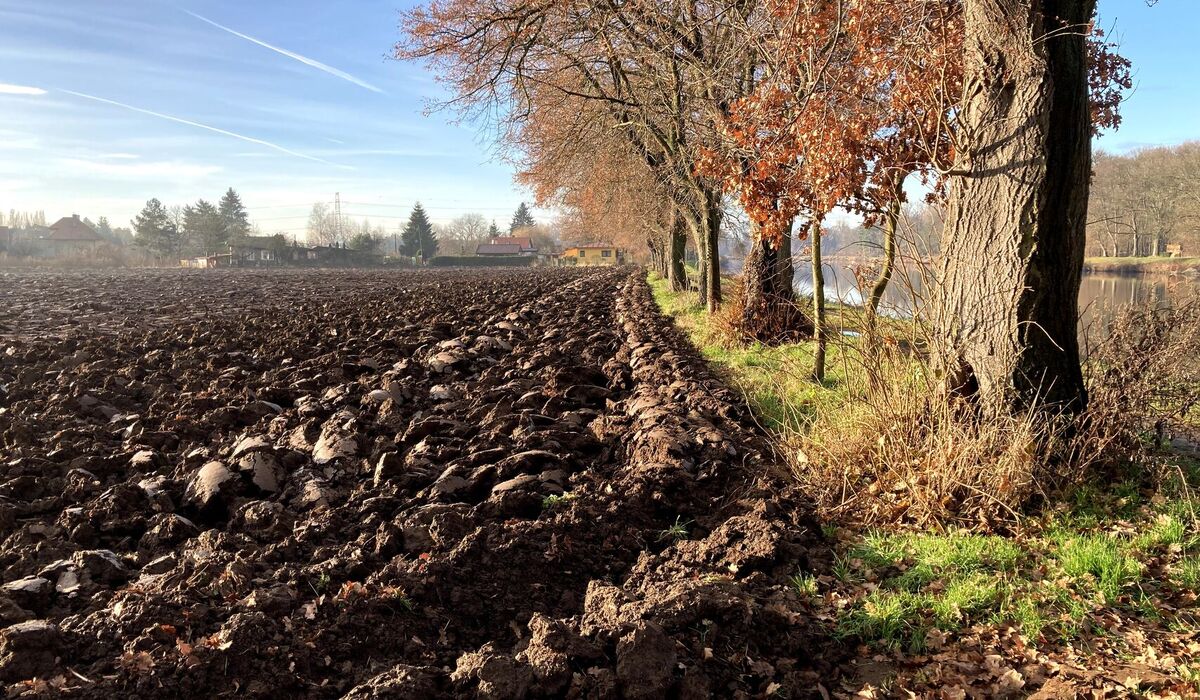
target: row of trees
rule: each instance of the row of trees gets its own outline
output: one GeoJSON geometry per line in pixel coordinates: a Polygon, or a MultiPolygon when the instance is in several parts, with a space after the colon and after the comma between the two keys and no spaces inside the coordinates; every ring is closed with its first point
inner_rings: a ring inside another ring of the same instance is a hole
{"type": "MultiPolygon", "coordinates": [[[[718,241],[727,198],[735,199],[751,221],[751,245],[742,278],[742,332],[771,340],[795,321],[792,281],[792,231],[809,241],[815,282],[820,286],[822,221],[838,206],[879,224],[892,242],[909,180],[920,179],[947,210],[940,279],[930,319],[946,350],[942,361],[949,386],[999,410],[1043,400],[1078,410],[1085,402],[1075,328],[1094,128],[1115,124],[1120,92],[1129,86],[1128,63],[1114,54],[1093,27],[1096,0],[744,0],[611,3],[559,0],[534,4],[491,0],[433,0],[406,13],[398,57],[426,61],[451,91],[446,106],[495,125],[520,168],[519,178],[543,202],[562,206],[584,222],[603,218],[638,231],[676,289],[686,285],[682,255],[689,235],[700,257],[698,281],[701,300],[714,312],[723,301],[718,241]]],[[[819,348],[824,348],[823,299],[817,292],[813,309],[819,348]]],[[[886,285],[895,245],[888,242],[879,286],[886,285]]]]}
{"type": "MultiPolygon", "coordinates": [[[[45,211],[27,212],[14,210],[9,211],[7,217],[0,211],[0,226],[4,226],[19,232],[29,231],[33,229],[42,229],[48,227],[45,211]]],[[[112,227],[107,218],[102,216],[96,222],[87,217],[81,219],[85,224],[94,230],[109,243],[120,246],[131,244],[134,240],[131,229],[123,227],[112,227]]]]}
{"type": "Polygon", "coordinates": [[[538,248],[550,249],[558,242],[550,227],[537,224],[527,203],[522,202],[515,211],[508,229],[502,231],[494,220],[490,222],[481,214],[472,212],[461,215],[446,224],[433,224],[420,203],[416,204],[407,222],[396,231],[394,248],[387,245],[389,235],[383,226],[373,226],[367,218],[360,223],[343,214],[340,221],[335,211],[326,203],[314,203],[309,216],[306,239],[310,245],[329,245],[344,244],[353,249],[362,250],[390,250],[401,256],[430,258],[437,254],[440,240],[450,243],[451,252],[461,255],[473,254],[477,246],[493,238],[505,236],[528,236],[538,248]]]}
{"type": "Polygon", "coordinates": [[[306,232],[306,241],[311,246],[327,246],[344,245],[354,250],[375,251],[379,249],[388,235],[384,226],[374,224],[368,219],[358,222],[344,216],[339,219],[336,213],[327,203],[320,202],[314,204],[310,212],[306,232]]]}
{"type": "Polygon", "coordinates": [[[227,249],[230,244],[251,234],[251,227],[247,211],[236,191],[230,187],[216,206],[202,198],[192,205],[166,207],[158,198],[150,200],[132,222],[135,244],[156,256],[167,258],[193,254],[212,254],[227,249]]]}
{"type": "Polygon", "coordinates": [[[1173,147],[1151,148],[1124,155],[1097,152],[1094,165],[1095,173],[1088,213],[1088,254],[1095,256],[1155,256],[1167,254],[1167,245],[1180,245],[1188,256],[1200,253],[1200,141],[1173,147]]]}
{"type": "Polygon", "coordinates": [[[26,229],[36,227],[43,227],[47,226],[47,219],[44,211],[40,210],[32,212],[19,211],[11,208],[7,216],[0,210],[0,226],[5,226],[14,229],[26,229]]]}
{"type": "Polygon", "coordinates": [[[560,242],[558,233],[553,226],[538,223],[533,217],[527,204],[522,202],[514,213],[508,228],[502,231],[494,220],[489,224],[485,216],[478,213],[466,213],[441,226],[434,225],[442,238],[455,244],[459,255],[471,255],[478,245],[498,237],[528,237],[539,250],[553,250],[560,242]]]}

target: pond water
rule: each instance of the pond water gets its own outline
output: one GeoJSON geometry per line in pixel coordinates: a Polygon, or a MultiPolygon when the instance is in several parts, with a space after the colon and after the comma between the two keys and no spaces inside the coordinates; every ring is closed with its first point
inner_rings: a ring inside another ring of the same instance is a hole
{"type": "MultiPolygon", "coordinates": [[[[1080,295],[1081,326],[1085,327],[1109,319],[1120,306],[1151,301],[1168,304],[1182,294],[1200,292],[1200,276],[1157,274],[1127,275],[1089,273],[1084,275],[1080,295]]],[[[924,285],[920,274],[910,272],[897,275],[887,289],[881,306],[885,313],[897,316],[910,316],[913,311],[913,295],[920,296],[924,285]]],[[[857,305],[862,303],[863,295],[858,289],[856,275],[851,267],[836,261],[825,266],[826,299],[857,305]]],[[[812,294],[811,268],[801,267],[796,270],[795,287],[803,294],[812,294]]]]}

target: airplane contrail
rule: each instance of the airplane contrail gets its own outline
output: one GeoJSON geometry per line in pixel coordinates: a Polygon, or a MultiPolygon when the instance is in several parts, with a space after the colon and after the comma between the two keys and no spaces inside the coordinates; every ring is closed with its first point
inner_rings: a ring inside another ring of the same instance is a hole
{"type": "Polygon", "coordinates": [[[4,83],[0,83],[0,94],[23,95],[38,96],[45,95],[47,91],[36,87],[19,85],[4,83]]]}
{"type": "Polygon", "coordinates": [[[220,24],[203,16],[188,10],[182,10],[192,17],[228,33],[268,49],[366,89],[378,93],[384,93],[381,89],[350,74],[318,61],[299,54],[273,45],[220,24]]]}
{"type": "Polygon", "coordinates": [[[271,142],[185,119],[141,108],[113,100],[74,91],[63,89],[62,92],[81,98],[115,106],[135,112],[178,123],[205,130],[237,139],[242,141],[264,146],[288,155],[340,168],[349,167],[341,165],[316,157],[297,152],[271,142]]]}

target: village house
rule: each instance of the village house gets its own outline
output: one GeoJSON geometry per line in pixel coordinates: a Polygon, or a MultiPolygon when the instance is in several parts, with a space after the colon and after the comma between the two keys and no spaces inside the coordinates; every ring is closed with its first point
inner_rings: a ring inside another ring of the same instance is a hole
{"type": "Polygon", "coordinates": [[[230,256],[231,264],[238,266],[258,266],[279,264],[285,261],[285,254],[289,247],[288,241],[281,234],[271,236],[242,236],[230,245],[230,256]]]}
{"type": "Polygon", "coordinates": [[[538,255],[538,249],[533,243],[531,237],[492,237],[488,243],[477,245],[476,255],[481,256],[534,256],[538,255]]]}
{"type": "Polygon", "coordinates": [[[581,245],[567,248],[558,258],[559,265],[574,266],[612,266],[624,263],[624,252],[614,246],[600,245],[581,245]]]}
{"type": "Polygon", "coordinates": [[[108,242],[86,223],[77,214],[69,217],[64,217],[49,227],[48,232],[42,237],[41,241],[47,254],[54,256],[73,255],[93,252],[108,242]]]}
{"type": "Polygon", "coordinates": [[[289,244],[282,236],[246,236],[231,245],[227,253],[184,259],[180,261],[182,267],[204,269],[236,267],[304,266],[309,267],[356,267],[380,265],[383,257],[378,253],[351,249],[343,245],[305,247],[293,243],[289,244]]]}
{"type": "Polygon", "coordinates": [[[344,244],[329,246],[323,246],[297,249],[297,253],[304,253],[304,262],[296,261],[300,264],[323,266],[348,266],[353,267],[378,265],[382,263],[382,254],[375,252],[351,249],[344,244]]]}

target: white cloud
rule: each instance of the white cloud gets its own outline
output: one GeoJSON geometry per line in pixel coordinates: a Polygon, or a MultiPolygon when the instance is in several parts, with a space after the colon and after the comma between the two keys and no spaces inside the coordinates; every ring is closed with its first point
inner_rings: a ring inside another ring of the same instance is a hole
{"type": "Polygon", "coordinates": [[[193,12],[184,10],[189,15],[223,31],[290,58],[368,90],[381,94],[383,90],[350,74],[308,57],[270,44],[251,36],[239,32],[193,12]]]}
{"type": "Polygon", "coordinates": [[[196,180],[211,176],[221,172],[222,168],[218,166],[174,161],[127,163],[117,163],[83,159],[67,158],[60,161],[64,167],[80,171],[109,176],[134,179],[143,178],[158,178],[196,180]]]}
{"type": "Polygon", "coordinates": [[[47,91],[41,88],[4,83],[0,83],[0,94],[22,95],[39,96],[47,94],[47,91]]]}
{"type": "Polygon", "coordinates": [[[141,108],[104,98],[63,89],[63,92],[82,98],[119,107],[124,109],[169,121],[190,126],[262,146],[296,157],[344,169],[350,168],[319,158],[300,153],[270,142],[189,120],[141,108]]]}

